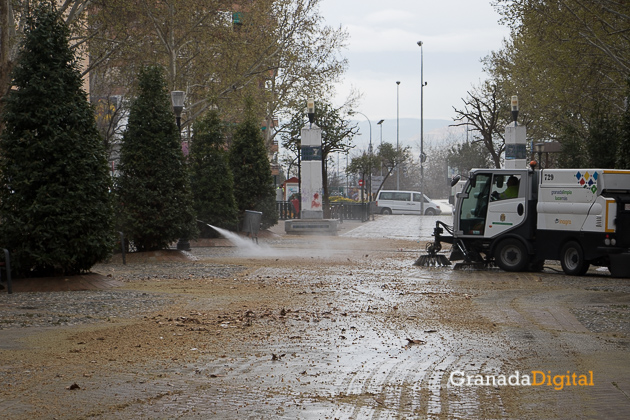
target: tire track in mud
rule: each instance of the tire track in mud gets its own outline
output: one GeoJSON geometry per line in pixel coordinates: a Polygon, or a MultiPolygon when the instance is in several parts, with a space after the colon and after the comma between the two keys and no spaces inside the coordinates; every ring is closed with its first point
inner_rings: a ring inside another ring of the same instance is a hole
{"type": "Polygon", "coordinates": [[[362,363],[361,368],[347,375],[341,384],[337,386],[337,391],[339,396],[345,399],[351,398],[354,403],[348,407],[344,407],[338,410],[335,414],[335,418],[346,418],[350,419],[365,418],[371,418],[380,411],[379,406],[391,403],[384,389],[385,385],[390,384],[386,380],[387,377],[391,377],[392,373],[396,371],[396,366],[399,362],[388,360],[377,362],[375,361],[384,359],[382,355],[377,355],[362,363]],[[363,367],[368,364],[370,367],[363,367]]]}
{"type": "Polygon", "coordinates": [[[428,394],[426,409],[426,415],[441,415],[443,412],[448,413],[448,398],[443,395],[442,390],[443,379],[444,373],[448,371],[453,362],[457,361],[457,357],[453,355],[445,355],[425,377],[426,378],[423,382],[423,388],[427,390],[428,394]]]}
{"type": "MultiPolygon", "coordinates": [[[[448,387],[449,373],[458,366],[467,364],[473,357],[460,354],[465,351],[455,337],[442,333],[439,338],[428,337],[425,345],[414,345],[392,354],[383,350],[358,364],[360,368],[348,373],[338,386],[338,395],[352,398],[344,401],[333,417],[355,419],[399,418],[403,416],[437,417],[458,415],[465,418],[485,418],[481,401],[492,401],[499,413],[505,413],[498,392],[484,389],[448,387]]],[[[384,292],[392,292],[389,300],[412,308],[413,312],[422,310],[422,303],[417,302],[419,296],[429,302],[437,295],[457,296],[449,285],[439,282],[425,271],[420,271],[415,276],[399,279],[391,289],[383,287],[393,282],[383,281],[353,287],[353,292],[361,296],[382,297],[384,292]]],[[[383,319],[372,323],[381,327],[384,332],[401,331],[394,321],[383,319]]],[[[422,336],[423,331],[419,325],[402,328],[407,337],[422,336]]],[[[468,345],[472,347],[479,344],[469,340],[468,345]]],[[[474,365],[481,366],[478,360],[474,365]]],[[[381,277],[376,272],[375,277],[381,277]]]]}
{"type": "MultiPolygon", "coordinates": [[[[499,389],[493,386],[457,386],[449,384],[450,378],[445,376],[442,383],[444,394],[449,394],[445,398],[448,402],[448,413],[449,417],[462,418],[508,418],[499,389]]],[[[490,358],[480,363],[479,358],[467,354],[459,357],[451,366],[451,372],[456,371],[465,372],[466,375],[482,375],[501,374],[503,365],[494,358],[490,358]]]]}
{"type": "Polygon", "coordinates": [[[375,363],[380,358],[377,354],[365,362],[361,362],[362,370],[349,373],[338,387],[339,395],[353,398],[345,398],[344,405],[334,413],[334,418],[355,419],[370,418],[374,419],[407,416],[436,417],[487,418],[487,403],[495,417],[505,417],[505,410],[498,391],[493,387],[456,387],[449,384],[450,373],[456,370],[464,371],[468,375],[495,373],[499,373],[501,364],[493,361],[481,363],[475,355],[461,354],[462,348],[447,348],[443,346],[426,345],[421,347],[417,346],[400,355],[396,359],[375,363]]]}
{"type": "MultiPolygon", "coordinates": [[[[394,415],[413,414],[421,404],[421,395],[415,384],[421,384],[426,371],[427,361],[421,361],[411,353],[404,358],[391,359],[377,363],[371,363],[377,359],[382,359],[383,356],[375,356],[362,365],[370,364],[370,367],[363,367],[358,371],[350,372],[338,386],[338,395],[352,398],[346,406],[337,410],[334,417],[339,418],[357,419],[386,417],[394,415]],[[359,402],[359,404],[350,404],[353,402],[359,402]]],[[[437,360],[434,355],[428,363],[433,366],[437,360]]]]}
{"type": "Polygon", "coordinates": [[[362,349],[357,346],[349,356],[347,363],[351,363],[352,367],[335,386],[335,392],[338,398],[342,400],[343,407],[338,408],[334,417],[354,419],[361,418],[373,418],[384,412],[391,412],[398,409],[400,403],[399,398],[391,398],[403,385],[404,376],[401,372],[408,363],[410,357],[402,352],[397,343],[400,339],[391,329],[382,327],[386,324],[380,319],[384,316],[370,299],[365,299],[366,296],[375,296],[370,287],[362,287],[354,286],[352,292],[363,297],[362,304],[367,306],[366,312],[372,311],[369,315],[371,321],[363,340],[370,343],[369,348],[362,349]],[[362,353],[367,355],[361,357],[362,353]]]}
{"type": "Polygon", "coordinates": [[[427,394],[426,408],[420,413],[429,417],[433,416],[453,418],[488,418],[487,410],[483,401],[492,400],[490,407],[496,410],[497,406],[502,409],[503,405],[498,391],[490,387],[456,386],[450,383],[451,373],[458,371],[463,372],[467,375],[488,374],[486,362],[481,363],[477,355],[457,354],[463,352],[462,348],[455,349],[451,348],[447,350],[442,358],[428,371],[422,384],[427,394]]]}
{"type": "MultiPolygon", "coordinates": [[[[427,362],[415,352],[406,351],[400,348],[393,349],[384,342],[371,349],[372,354],[360,359],[354,354],[351,361],[355,368],[350,370],[335,387],[337,398],[341,400],[342,407],[338,408],[334,415],[335,418],[347,418],[351,419],[374,418],[396,416],[407,412],[411,414],[419,403],[415,402],[421,395],[414,390],[414,384],[420,382],[424,373],[420,366],[425,366],[427,362]],[[400,406],[404,404],[410,405],[411,409],[400,406]]],[[[370,278],[351,287],[352,296],[346,296],[346,298],[367,307],[367,311],[373,309],[370,336],[365,339],[374,345],[380,340],[401,341],[394,329],[382,327],[387,324],[381,319],[384,315],[378,313],[384,291],[383,286],[389,282],[374,283],[373,279],[380,278],[379,273],[372,272],[370,278]],[[358,300],[355,295],[361,296],[358,300]]],[[[391,292],[398,293],[398,289],[391,292]]]]}

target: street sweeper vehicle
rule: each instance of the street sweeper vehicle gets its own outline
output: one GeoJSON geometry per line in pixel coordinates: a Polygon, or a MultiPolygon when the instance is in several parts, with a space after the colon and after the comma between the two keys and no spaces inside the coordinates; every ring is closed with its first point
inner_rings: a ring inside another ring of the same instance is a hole
{"type": "Polygon", "coordinates": [[[473,169],[457,199],[453,214],[453,225],[449,226],[440,221],[436,222],[434,241],[427,244],[428,253],[417,260],[415,265],[450,265],[451,261],[463,261],[456,268],[468,265],[482,265],[495,264],[505,271],[541,271],[545,260],[559,260],[565,274],[583,276],[591,265],[608,267],[614,277],[630,277],[630,170],[596,169],[535,169],[535,161],[529,169],[473,169]],[[450,259],[439,253],[442,242],[452,244],[450,259]]]}

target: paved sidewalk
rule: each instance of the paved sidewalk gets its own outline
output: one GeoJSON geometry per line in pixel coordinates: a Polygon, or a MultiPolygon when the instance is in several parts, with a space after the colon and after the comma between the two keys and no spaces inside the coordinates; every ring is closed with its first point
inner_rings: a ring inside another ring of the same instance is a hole
{"type": "Polygon", "coordinates": [[[374,221],[367,222],[348,232],[343,234],[345,236],[359,238],[376,238],[401,239],[423,241],[428,241],[432,240],[432,236],[436,221],[440,220],[447,224],[452,224],[452,219],[450,215],[442,216],[393,215],[376,215],[374,221]]]}
{"type": "MultiPolygon", "coordinates": [[[[358,238],[380,238],[425,241],[433,240],[432,236],[436,221],[440,220],[448,225],[452,225],[452,214],[436,216],[398,215],[375,215],[373,220],[363,222],[355,220],[344,220],[339,226],[338,236],[358,238]]],[[[284,221],[280,221],[277,225],[269,229],[270,232],[281,236],[286,235],[284,228],[284,221]]]]}

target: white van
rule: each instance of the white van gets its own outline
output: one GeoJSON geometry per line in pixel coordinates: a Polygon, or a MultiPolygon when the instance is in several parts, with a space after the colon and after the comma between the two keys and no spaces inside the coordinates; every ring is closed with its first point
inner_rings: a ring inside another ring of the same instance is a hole
{"type": "MultiPolygon", "coordinates": [[[[381,190],[376,199],[376,213],[385,214],[421,214],[421,201],[422,193],[411,191],[403,191],[381,190]]],[[[439,205],[424,195],[424,215],[439,215],[442,211],[439,205]]]]}

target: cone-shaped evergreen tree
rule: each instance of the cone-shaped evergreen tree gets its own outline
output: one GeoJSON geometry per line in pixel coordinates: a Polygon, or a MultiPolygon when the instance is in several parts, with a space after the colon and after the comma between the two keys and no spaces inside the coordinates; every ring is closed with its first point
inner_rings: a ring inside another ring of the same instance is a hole
{"type": "Polygon", "coordinates": [[[173,242],[182,237],[191,238],[196,234],[196,229],[192,195],[188,170],[181,148],[180,138],[161,67],[149,66],[142,69],[139,75],[139,90],[138,95],[131,105],[127,128],[123,135],[119,168],[120,172],[116,187],[119,204],[118,221],[127,238],[132,241],[139,251],[165,249],[173,242]]]}
{"type": "MultiPolygon", "coordinates": [[[[232,172],[228,163],[224,130],[224,126],[217,111],[210,111],[203,119],[196,124],[189,160],[191,168],[191,183],[194,199],[194,206],[198,219],[217,227],[234,230],[237,225],[237,209],[234,197],[232,172]]],[[[200,228],[202,237],[216,237],[219,233],[205,225],[200,228]]]]}
{"type": "Polygon", "coordinates": [[[12,253],[12,266],[19,275],[68,275],[85,271],[107,256],[113,247],[112,203],[109,192],[110,178],[104,149],[97,129],[93,110],[87,100],[76,61],[68,44],[69,31],[52,4],[43,2],[28,20],[28,26],[16,66],[12,74],[14,87],[5,98],[2,118],[5,126],[0,139],[0,169],[1,173],[0,206],[0,243],[12,253]]]}
{"type": "Polygon", "coordinates": [[[245,120],[237,126],[230,149],[230,164],[235,181],[234,194],[241,217],[243,217],[245,210],[253,210],[263,212],[262,227],[267,228],[276,224],[278,220],[271,169],[260,125],[251,108],[251,104],[249,102],[246,107],[245,120]]]}

